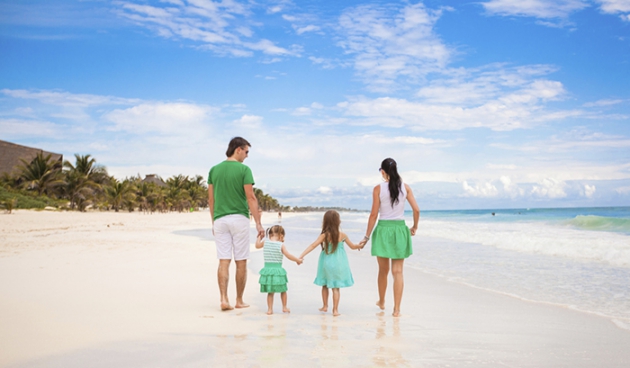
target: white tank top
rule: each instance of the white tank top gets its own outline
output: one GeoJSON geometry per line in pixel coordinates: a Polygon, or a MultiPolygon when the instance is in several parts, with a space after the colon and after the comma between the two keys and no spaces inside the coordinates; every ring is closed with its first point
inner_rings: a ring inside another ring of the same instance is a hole
{"type": "Polygon", "coordinates": [[[392,207],[391,203],[389,187],[388,188],[389,182],[384,182],[380,184],[380,200],[379,219],[384,220],[404,220],[404,208],[407,194],[406,189],[404,183],[401,182],[401,191],[399,194],[399,201],[392,207]]]}

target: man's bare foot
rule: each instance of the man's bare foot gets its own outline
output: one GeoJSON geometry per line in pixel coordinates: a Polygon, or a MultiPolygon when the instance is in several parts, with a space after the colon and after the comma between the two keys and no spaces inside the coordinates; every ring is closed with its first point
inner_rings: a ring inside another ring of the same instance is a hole
{"type": "Polygon", "coordinates": [[[228,304],[230,303],[221,303],[221,310],[224,311],[233,310],[234,308],[230,305],[228,304]]]}
{"type": "Polygon", "coordinates": [[[273,310],[268,310],[266,314],[268,315],[272,315],[273,314],[273,310]]]}
{"type": "Polygon", "coordinates": [[[238,302],[235,306],[235,308],[246,308],[250,306],[250,305],[247,304],[243,302],[239,303],[238,302]]]}
{"type": "Polygon", "coordinates": [[[290,309],[287,307],[283,307],[283,313],[290,313],[290,309]]]}
{"type": "Polygon", "coordinates": [[[337,311],[333,310],[333,313],[332,313],[335,317],[340,315],[341,314],[337,311]]]}
{"type": "Polygon", "coordinates": [[[327,312],[328,309],[327,306],[322,306],[324,307],[319,308],[319,311],[323,312],[327,312]]]}
{"type": "Polygon", "coordinates": [[[399,311],[394,310],[392,314],[392,316],[396,317],[400,317],[401,315],[400,311],[398,310],[399,311]]]}
{"type": "Polygon", "coordinates": [[[377,301],[376,304],[381,310],[384,310],[385,309],[385,305],[384,301],[377,301]]]}

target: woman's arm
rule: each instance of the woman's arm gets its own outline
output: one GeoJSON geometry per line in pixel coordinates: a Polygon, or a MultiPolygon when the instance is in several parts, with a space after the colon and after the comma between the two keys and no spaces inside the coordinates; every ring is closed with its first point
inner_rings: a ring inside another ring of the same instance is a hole
{"type": "Polygon", "coordinates": [[[405,187],[407,191],[407,200],[412,208],[413,212],[413,219],[414,223],[410,230],[412,236],[415,235],[418,225],[420,214],[420,210],[412,191],[410,187],[406,184],[405,183],[405,187]]]}
{"type": "Polygon", "coordinates": [[[299,265],[303,262],[301,261],[303,260],[299,259],[287,251],[285,245],[284,247],[284,243],[281,248],[282,254],[290,260],[295,262],[299,265]]]}
{"type": "Polygon", "coordinates": [[[256,240],[255,247],[258,249],[263,248],[264,244],[264,237],[260,235],[258,235],[256,240]]]}
{"type": "Polygon", "coordinates": [[[373,201],[371,211],[369,218],[365,237],[361,240],[359,244],[363,246],[366,244],[369,239],[378,217],[378,213],[380,208],[380,185],[376,185],[373,191],[373,201]]]}
{"type": "Polygon", "coordinates": [[[318,238],[310,245],[303,251],[299,258],[302,259],[309,253],[324,241],[325,235],[326,234],[320,234],[318,238]]]}
{"type": "Polygon", "coordinates": [[[345,233],[340,233],[340,237],[351,249],[356,250],[358,249],[359,250],[363,248],[363,246],[362,245],[353,243],[347,236],[345,233]]]}

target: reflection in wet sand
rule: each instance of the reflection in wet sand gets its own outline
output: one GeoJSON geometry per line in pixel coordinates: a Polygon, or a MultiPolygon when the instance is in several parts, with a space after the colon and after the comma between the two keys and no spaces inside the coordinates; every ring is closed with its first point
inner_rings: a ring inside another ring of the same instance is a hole
{"type": "MultiPolygon", "coordinates": [[[[269,315],[271,316],[267,316],[266,330],[260,334],[261,336],[261,349],[259,357],[259,363],[263,366],[272,366],[286,361],[287,353],[291,347],[287,345],[286,324],[285,318],[279,319],[278,316],[269,315]]],[[[289,316],[281,316],[285,317],[289,316]]]]}
{"type": "Polygon", "coordinates": [[[385,313],[379,313],[375,338],[378,346],[372,358],[372,360],[375,366],[394,366],[399,367],[410,366],[409,362],[402,356],[403,342],[400,336],[400,318],[386,318],[382,315],[385,313]],[[391,333],[388,337],[387,330],[388,321],[391,326],[391,333]]]}

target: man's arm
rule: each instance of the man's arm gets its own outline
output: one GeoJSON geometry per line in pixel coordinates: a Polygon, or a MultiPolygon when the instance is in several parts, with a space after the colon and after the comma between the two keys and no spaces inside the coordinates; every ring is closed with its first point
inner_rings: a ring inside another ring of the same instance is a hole
{"type": "Polygon", "coordinates": [[[254,218],[256,226],[258,232],[258,236],[264,237],[265,232],[262,226],[261,222],[260,213],[258,209],[258,202],[253,189],[253,184],[244,184],[244,188],[250,212],[254,218]]]}
{"type": "Polygon", "coordinates": [[[212,225],[214,222],[213,218],[214,208],[214,199],[213,186],[214,185],[210,184],[208,186],[208,204],[211,217],[212,225]]]}

